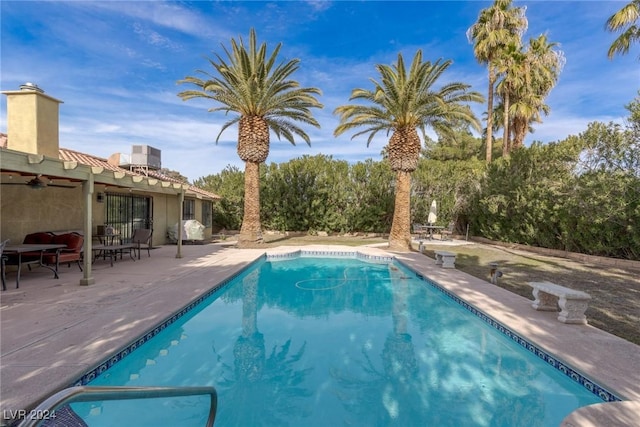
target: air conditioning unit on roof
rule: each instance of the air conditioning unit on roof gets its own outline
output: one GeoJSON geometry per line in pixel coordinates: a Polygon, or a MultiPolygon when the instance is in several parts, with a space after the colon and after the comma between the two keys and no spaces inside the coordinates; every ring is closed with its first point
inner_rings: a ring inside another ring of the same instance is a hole
{"type": "Polygon", "coordinates": [[[144,167],[155,170],[161,169],[161,150],[147,145],[132,145],[131,164],[133,166],[144,167]]]}

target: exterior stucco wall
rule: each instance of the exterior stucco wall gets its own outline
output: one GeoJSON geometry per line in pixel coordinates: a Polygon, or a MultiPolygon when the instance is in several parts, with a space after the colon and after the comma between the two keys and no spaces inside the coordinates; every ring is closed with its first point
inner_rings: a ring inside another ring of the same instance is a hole
{"type": "Polygon", "coordinates": [[[42,231],[81,231],[83,227],[84,208],[82,201],[82,188],[63,188],[49,187],[38,190],[32,189],[25,185],[2,185],[0,192],[0,231],[2,240],[10,239],[13,244],[22,243],[24,236],[30,233],[42,231]]]}
{"type": "Polygon", "coordinates": [[[154,222],[153,227],[153,238],[154,244],[167,244],[167,228],[169,221],[177,222],[178,202],[178,197],[169,197],[166,195],[155,195],[153,202],[153,218],[154,222]],[[174,216],[170,216],[171,206],[175,212],[174,216]]]}
{"type": "MultiPolygon", "coordinates": [[[[21,243],[26,235],[30,233],[44,231],[83,231],[84,209],[82,187],[68,188],[47,187],[39,190],[32,189],[25,185],[3,185],[0,189],[0,236],[2,240],[8,239],[15,244],[21,243]]],[[[135,193],[153,199],[153,245],[163,245],[168,242],[167,231],[169,226],[173,226],[178,222],[180,210],[178,195],[135,193]]],[[[105,224],[106,212],[106,204],[97,201],[97,194],[106,192],[104,185],[96,184],[92,200],[92,233],[97,235],[97,226],[105,224]]],[[[196,219],[202,223],[202,200],[196,200],[196,219]]],[[[205,238],[210,238],[213,230],[209,227],[204,230],[205,238]]],[[[113,191],[109,192],[128,194],[127,190],[119,191],[113,191]]]]}

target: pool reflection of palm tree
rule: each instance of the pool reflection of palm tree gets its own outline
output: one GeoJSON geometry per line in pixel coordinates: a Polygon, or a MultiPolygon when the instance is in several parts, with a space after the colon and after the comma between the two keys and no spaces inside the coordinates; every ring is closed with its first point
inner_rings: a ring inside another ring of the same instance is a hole
{"type": "Polygon", "coordinates": [[[365,361],[362,365],[367,378],[348,377],[343,373],[334,369],[333,373],[340,385],[347,389],[355,389],[356,397],[341,395],[345,408],[359,417],[359,422],[374,425],[400,425],[405,426],[414,424],[417,419],[415,414],[424,412],[424,405],[422,401],[417,379],[420,374],[412,338],[408,331],[407,307],[410,290],[409,281],[402,272],[390,264],[389,269],[391,278],[392,294],[392,329],[386,338],[381,355],[382,369],[377,368],[367,353],[363,351],[365,361]]]}
{"type": "Polygon", "coordinates": [[[233,349],[233,368],[222,361],[222,356],[214,349],[219,362],[223,367],[216,385],[219,393],[219,412],[215,420],[225,425],[244,426],[288,426],[288,420],[305,415],[305,410],[299,399],[312,395],[302,385],[310,369],[295,369],[295,365],[302,357],[305,351],[305,345],[301,346],[297,353],[290,355],[291,339],[279,348],[274,347],[267,358],[264,337],[259,331],[257,322],[258,300],[257,289],[260,272],[258,268],[243,279],[242,317],[242,332],[235,342],[233,349]]]}

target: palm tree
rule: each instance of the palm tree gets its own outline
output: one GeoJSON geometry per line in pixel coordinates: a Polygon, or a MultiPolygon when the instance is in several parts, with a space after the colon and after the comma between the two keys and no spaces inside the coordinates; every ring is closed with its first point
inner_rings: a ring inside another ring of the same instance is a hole
{"type": "Polygon", "coordinates": [[[557,82],[565,61],[563,52],[554,48],[559,45],[554,42],[549,42],[546,35],[542,34],[537,38],[530,39],[521,70],[526,77],[520,80],[520,86],[515,89],[516,100],[510,109],[510,117],[512,115],[514,139],[512,148],[516,149],[523,146],[524,140],[532,122],[541,122],[541,113],[548,114],[550,110],[549,106],[544,101],[557,82]]]}
{"type": "MultiPolygon", "coordinates": [[[[542,34],[538,37],[530,39],[527,49],[517,48],[513,44],[503,52],[496,62],[496,66],[501,78],[497,86],[497,93],[501,96],[501,101],[494,110],[494,116],[501,119],[505,130],[503,134],[503,156],[507,156],[512,150],[522,146],[527,132],[534,132],[531,123],[536,122],[541,122],[541,113],[548,114],[550,109],[545,100],[549,93],[556,84],[565,61],[562,51],[554,49],[559,44],[548,41],[546,35],[542,34]]],[[[494,130],[499,127],[495,125],[494,130]]]]}
{"type": "Polygon", "coordinates": [[[244,214],[238,242],[240,246],[262,241],[262,235],[260,219],[259,165],[265,162],[269,152],[270,130],[280,139],[284,138],[295,146],[294,136],[298,135],[310,146],[310,137],[294,122],[300,122],[319,127],[319,123],[312,116],[310,108],[323,108],[314,95],[321,94],[318,88],[300,88],[298,82],[289,78],[299,67],[299,60],[295,59],[275,65],[282,44],[279,44],[267,58],[267,44],[257,45],[255,29],[251,29],[247,47],[242,39],[231,41],[231,52],[223,46],[227,60],[216,54],[216,60],[208,59],[215,73],[198,70],[205,78],[188,76],[178,83],[189,83],[197,86],[200,90],[187,90],[177,94],[184,100],[195,98],[210,99],[223,105],[209,110],[238,114],[223,125],[216,139],[216,144],[222,133],[232,125],[238,123],[238,155],[245,163],[244,204],[244,214]]]}
{"type": "Polygon", "coordinates": [[[519,45],[511,43],[507,46],[496,62],[496,70],[502,77],[497,87],[497,92],[502,96],[502,103],[503,137],[502,156],[505,157],[510,153],[510,132],[511,134],[510,121],[511,117],[510,110],[510,103],[512,95],[515,97],[516,88],[525,87],[529,84],[529,79],[528,64],[526,60],[526,56],[522,51],[519,45]]]}
{"type": "Polygon", "coordinates": [[[340,122],[333,135],[337,136],[349,130],[360,127],[365,128],[354,134],[352,138],[369,133],[367,147],[379,131],[392,132],[387,148],[388,157],[392,170],[396,173],[394,214],[389,239],[390,250],[410,251],[410,198],[411,174],[417,167],[421,146],[421,141],[416,129],[420,129],[425,139],[427,125],[444,134],[451,131],[450,122],[460,120],[472,125],[479,130],[481,124],[465,102],[483,102],[482,94],[468,91],[469,85],[457,82],[447,84],[437,91],[432,90],[433,85],[450,65],[451,61],[422,62],[422,51],[418,50],[408,71],[406,69],[402,54],[398,55],[397,63],[393,65],[377,65],[376,69],[380,73],[381,81],[371,80],[374,85],[374,90],[354,89],[349,100],[361,100],[372,105],[356,104],[337,107],[334,113],[340,115],[340,122]]]}
{"type": "Polygon", "coordinates": [[[622,32],[618,38],[613,42],[608,51],[608,58],[612,59],[615,53],[624,54],[628,53],[632,43],[640,41],[640,12],[640,0],[633,0],[626,5],[607,20],[606,25],[607,30],[611,32],[622,32]]]}
{"type": "Polygon", "coordinates": [[[481,11],[477,21],[467,30],[467,37],[474,45],[474,55],[480,64],[487,64],[489,69],[489,79],[487,104],[486,149],[486,161],[490,164],[492,155],[493,105],[494,87],[497,77],[495,61],[506,47],[514,43],[519,44],[521,35],[526,31],[528,22],[525,16],[525,7],[511,8],[512,0],[495,0],[492,6],[481,11]]]}

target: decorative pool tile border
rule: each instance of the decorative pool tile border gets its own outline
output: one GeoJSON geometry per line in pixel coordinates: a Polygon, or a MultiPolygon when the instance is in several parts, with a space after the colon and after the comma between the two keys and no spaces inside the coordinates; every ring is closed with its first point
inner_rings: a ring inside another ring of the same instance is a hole
{"type": "Polygon", "coordinates": [[[353,258],[371,262],[379,262],[384,263],[393,262],[395,258],[391,256],[386,256],[372,255],[356,251],[338,251],[316,250],[307,250],[302,249],[284,253],[266,254],[267,260],[272,261],[297,258],[302,257],[319,257],[353,258]]]}
{"type": "Polygon", "coordinates": [[[224,288],[236,278],[247,271],[256,264],[266,259],[265,255],[262,256],[253,261],[243,268],[221,282],[209,290],[174,313],[169,317],[153,328],[152,328],[135,340],[126,345],[115,354],[99,363],[99,364],[68,385],[68,387],[86,385],[100,375],[120,361],[140,346],[154,337],[162,331],[168,326],[175,322],[196,307],[206,299],[216,292],[224,288]]]}
{"type": "Polygon", "coordinates": [[[551,366],[578,383],[605,402],[622,401],[620,397],[589,379],[569,366],[544,351],[449,291],[406,264],[391,256],[378,256],[366,254],[356,251],[319,251],[298,250],[285,253],[263,255],[206,292],[176,312],[164,321],[124,347],[114,355],[106,359],[74,381],[68,386],[79,386],[86,385],[146,342],[193,309],[216,292],[225,287],[232,281],[256,264],[264,260],[291,259],[289,258],[319,256],[344,257],[355,258],[373,262],[396,262],[415,274],[419,278],[457,303],[495,329],[546,362],[551,366]]]}
{"type": "Polygon", "coordinates": [[[535,345],[470,304],[460,298],[456,295],[407,265],[396,259],[397,262],[412,272],[420,279],[429,285],[447,296],[499,332],[529,351],[548,364],[581,385],[590,392],[598,397],[605,402],[623,401],[620,397],[586,377],[552,355],[546,352],[535,345]]]}

